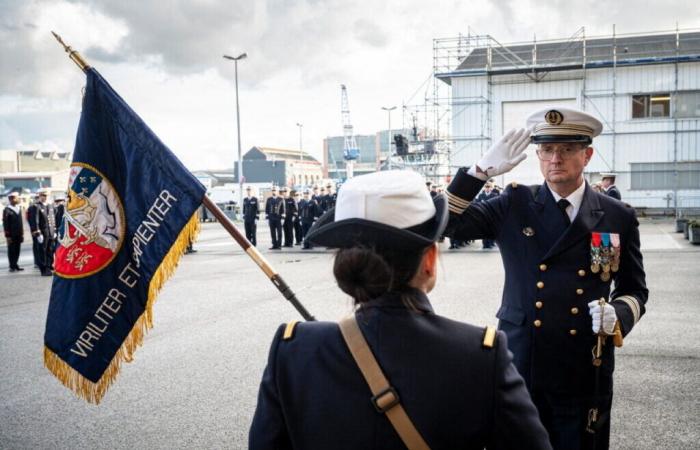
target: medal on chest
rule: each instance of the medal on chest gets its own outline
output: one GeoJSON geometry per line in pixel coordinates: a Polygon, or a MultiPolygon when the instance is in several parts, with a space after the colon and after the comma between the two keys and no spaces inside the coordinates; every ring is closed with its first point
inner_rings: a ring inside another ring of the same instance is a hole
{"type": "Polygon", "coordinates": [[[602,281],[606,282],[610,280],[612,273],[619,271],[620,257],[620,241],[619,234],[615,233],[609,233],[593,232],[591,236],[591,272],[596,274],[600,273],[600,277],[602,281]]]}

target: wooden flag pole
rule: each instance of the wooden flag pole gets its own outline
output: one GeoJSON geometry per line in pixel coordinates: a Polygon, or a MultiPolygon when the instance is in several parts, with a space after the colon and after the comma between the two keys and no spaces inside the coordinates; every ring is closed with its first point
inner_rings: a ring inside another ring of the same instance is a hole
{"type": "MultiPolygon", "coordinates": [[[[258,250],[248,240],[227,217],[219,207],[206,196],[203,198],[203,204],[256,264],[258,265],[283,296],[287,299],[302,316],[306,321],[314,321],[315,319],[300,302],[292,290],[258,250]]],[[[70,59],[85,73],[90,67],[77,51],[65,44],[60,36],[52,31],[53,35],[69,55],[70,59]]]]}

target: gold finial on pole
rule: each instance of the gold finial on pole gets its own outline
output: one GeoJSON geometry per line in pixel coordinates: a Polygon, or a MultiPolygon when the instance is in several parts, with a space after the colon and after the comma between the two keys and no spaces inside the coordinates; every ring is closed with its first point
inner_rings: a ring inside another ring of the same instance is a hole
{"type": "Polygon", "coordinates": [[[85,61],[77,51],[72,49],[72,48],[64,43],[62,39],[58,34],[53,31],[51,32],[58,42],[63,46],[64,50],[68,53],[71,60],[84,72],[90,68],[89,64],[85,61]]]}

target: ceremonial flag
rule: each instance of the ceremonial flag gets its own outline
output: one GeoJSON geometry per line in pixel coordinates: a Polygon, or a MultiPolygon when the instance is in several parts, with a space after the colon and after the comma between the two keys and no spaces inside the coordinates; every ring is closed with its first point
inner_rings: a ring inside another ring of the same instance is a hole
{"type": "Polygon", "coordinates": [[[68,184],[68,199],[59,233],[54,265],[55,270],[46,323],[44,357],[45,366],[66,386],[90,402],[98,403],[119,372],[121,363],[131,361],[135,349],[141,344],[145,331],[152,327],[152,307],[159,290],[174,270],[180,257],[198,232],[197,211],[206,190],[112,88],[94,69],[88,68],[82,110],[68,184]]]}

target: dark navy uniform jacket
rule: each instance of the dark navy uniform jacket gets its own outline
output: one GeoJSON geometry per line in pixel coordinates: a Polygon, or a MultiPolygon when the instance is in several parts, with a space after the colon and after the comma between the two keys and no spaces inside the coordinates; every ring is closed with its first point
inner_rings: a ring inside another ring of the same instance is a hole
{"type": "Polygon", "coordinates": [[[306,200],[302,199],[299,203],[299,215],[302,223],[311,225],[319,214],[319,207],[318,203],[314,200],[306,200]]]}
{"type": "Polygon", "coordinates": [[[298,215],[296,202],[292,197],[284,199],[285,203],[285,221],[291,221],[298,215]]]}
{"type": "MultiPolygon", "coordinates": [[[[426,296],[416,291],[415,309],[408,309],[396,293],[387,294],[362,306],[356,314],[360,328],[388,380],[397,391],[404,408],[418,430],[432,449],[509,449],[552,448],[523,382],[512,364],[503,333],[498,333],[493,349],[483,347],[484,329],[435,315],[426,296]]],[[[375,410],[370,401],[372,394],[344,341],[337,324],[328,322],[305,322],[297,325],[292,340],[282,340],[284,326],[279,328],[274,338],[260,388],[257,408],[249,435],[249,449],[399,449],[405,447],[386,417],[375,410]]]]}
{"type": "Polygon", "coordinates": [[[29,206],[27,212],[27,220],[33,236],[36,231],[39,231],[46,238],[51,238],[56,230],[55,225],[55,218],[53,208],[49,205],[48,205],[37,202],[29,206]]]}
{"type": "MultiPolygon", "coordinates": [[[[501,306],[497,314],[500,329],[507,333],[509,346],[514,355],[514,363],[532,391],[541,390],[546,392],[576,396],[592,395],[594,376],[591,351],[596,342],[587,304],[602,297],[611,299],[625,336],[644,313],[648,294],[640,249],[638,223],[632,208],[607,196],[595,192],[587,184],[579,212],[569,227],[546,184],[534,187],[511,185],[500,196],[485,202],[473,203],[461,214],[451,213],[448,234],[460,239],[492,238],[498,242],[505,270],[505,281],[501,306]],[[594,231],[620,234],[621,256],[619,269],[608,282],[602,281],[600,275],[591,272],[591,235],[594,231]]],[[[460,199],[471,200],[484,183],[461,169],[448,190],[460,199]]],[[[603,354],[601,393],[611,392],[614,366],[614,347],[609,339],[603,354]]]]}
{"type": "Polygon", "coordinates": [[[23,233],[24,235],[22,216],[22,211],[20,208],[19,213],[15,212],[9,205],[4,208],[3,212],[2,221],[4,233],[6,237],[19,240],[19,242],[23,242],[23,233]]]}
{"type": "Polygon", "coordinates": [[[605,191],[606,195],[610,197],[614,198],[618,200],[621,200],[621,195],[619,191],[616,186],[612,185],[605,191]]]}
{"type": "Polygon", "coordinates": [[[266,201],[265,212],[269,220],[280,220],[284,216],[285,210],[285,203],[284,198],[277,196],[279,197],[269,197],[266,201]]]}
{"type": "Polygon", "coordinates": [[[255,196],[249,197],[251,198],[246,197],[243,201],[243,213],[244,221],[249,223],[253,222],[258,219],[259,209],[259,205],[258,200],[255,196]]]}

